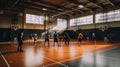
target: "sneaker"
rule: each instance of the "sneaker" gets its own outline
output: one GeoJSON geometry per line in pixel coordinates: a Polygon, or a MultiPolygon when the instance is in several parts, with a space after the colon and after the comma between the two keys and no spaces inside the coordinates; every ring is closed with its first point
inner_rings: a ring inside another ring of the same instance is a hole
{"type": "Polygon", "coordinates": [[[23,50],[20,50],[20,52],[23,52],[23,50]]]}

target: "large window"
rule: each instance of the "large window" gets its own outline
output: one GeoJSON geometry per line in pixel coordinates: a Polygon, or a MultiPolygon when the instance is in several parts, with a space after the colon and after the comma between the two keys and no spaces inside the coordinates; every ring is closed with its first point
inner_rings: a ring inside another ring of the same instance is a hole
{"type": "Polygon", "coordinates": [[[70,19],[70,26],[80,25],[91,24],[93,23],[93,15],[89,15],[89,16],[80,17],[78,18],[70,19]]]}
{"type": "Polygon", "coordinates": [[[70,19],[70,26],[74,26],[77,25],[77,19],[76,18],[74,19],[70,19]]]}
{"type": "Polygon", "coordinates": [[[106,13],[98,13],[100,14],[96,14],[96,23],[106,22],[107,20],[107,19],[106,15],[107,17],[106,13]]]}
{"type": "Polygon", "coordinates": [[[119,21],[120,19],[120,9],[117,10],[111,11],[110,11],[106,13],[102,13],[96,14],[96,23],[108,22],[115,21],[119,21]]]}
{"type": "Polygon", "coordinates": [[[57,26],[62,26],[66,27],[67,25],[67,20],[58,18],[57,21],[57,26]]]}
{"type": "Polygon", "coordinates": [[[77,22],[78,24],[76,25],[81,25],[88,24],[92,24],[93,22],[93,15],[88,15],[90,16],[86,16],[78,18],[77,17],[77,22]]]}
{"type": "MultiPolygon", "coordinates": [[[[109,22],[116,21],[120,21],[120,9],[118,9],[116,10],[111,11],[104,13],[100,13],[95,15],[95,22],[98,23],[109,22]]],[[[93,15],[91,15],[87,16],[81,17],[70,19],[70,26],[82,25],[91,24],[93,23],[93,15]]]]}
{"type": "Polygon", "coordinates": [[[36,15],[30,14],[26,14],[26,23],[37,24],[44,24],[45,17],[43,16],[36,15]]]}

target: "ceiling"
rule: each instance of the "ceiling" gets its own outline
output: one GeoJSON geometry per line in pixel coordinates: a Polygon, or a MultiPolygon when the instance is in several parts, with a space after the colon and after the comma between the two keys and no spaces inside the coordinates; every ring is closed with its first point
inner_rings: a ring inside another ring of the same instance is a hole
{"type": "Polygon", "coordinates": [[[96,13],[100,11],[107,11],[111,10],[118,9],[120,8],[120,0],[1,0],[0,3],[0,9],[4,10],[3,9],[17,10],[21,11],[27,8],[27,9],[31,9],[41,11],[47,14],[48,15],[56,17],[64,17],[71,18],[71,17],[80,15],[88,13],[96,13]],[[82,5],[82,7],[79,7],[79,5],[82,5]]]}

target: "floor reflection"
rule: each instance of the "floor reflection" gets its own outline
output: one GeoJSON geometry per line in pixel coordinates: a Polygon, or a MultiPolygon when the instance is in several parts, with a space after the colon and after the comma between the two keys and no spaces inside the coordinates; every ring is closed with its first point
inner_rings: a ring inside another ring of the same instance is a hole
{"type": "Polygon", "coordinates": [[[44,61],[44,53],[42,49],[39,50],[39,47],[38,49],[34,48],[28,48],[27,50],[26,48],[25,55],[25,61],[26,67],[31,67],[38,66],[42,66],[42,65],[44,61]]]}
{"type": "Polygon", "coordinates": [[[79,60],[69,62],[71,63],[65,63],[70,67],[120,67],[120,62],[119,64],[120,60],[120,59],[116,58],[119,56],[115,57],[117,56],[115,54],[119,55],[118,54],[120,55],[119,51],[118,50],[116,51],[111,51],[115,53],[107,52],[102,52],[96,51],[98,52],[92,51],[83,51],[83,54],[81,59],[79,60]],[[112,54],[112,58],[111,56],[112,54]]]}

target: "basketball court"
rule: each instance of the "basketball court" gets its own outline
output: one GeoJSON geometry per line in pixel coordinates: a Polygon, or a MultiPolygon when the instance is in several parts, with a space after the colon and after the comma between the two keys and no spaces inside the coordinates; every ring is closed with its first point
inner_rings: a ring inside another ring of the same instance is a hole
{"type": "Polygon", "coordinates": [[[24,45],[23,48],[24,52],[17,52],[17,45],[16,43],[0,45],[1,49],[0,50],[0,66],[7,67],[102,67],[111,66],[118,67],[120,65],[119,63],[120,59],[119,54],[120,56],[119,50],[120,52],[120,43],[107,43],[99,41],[83,41],[81,45],[80,46],[76,45],[79,43],[75,41],[71,41],[69,46],[65,46],[63,41],[62,43],[61,41],[61,46],[59,47],[56,45],[54,48],[52,45],[52,41],[49,47],[48,46],[44,47],[43,44],[43,40],[41,40],[36,43],[38,44],[29,44],[29,42],[28,41],[24,41],[24,45]]]}
{"type": "Polygon", "coordinates": [[[120,0],[0,0],[0,67],[120,67],[120,0]]]}

